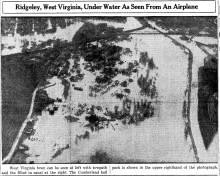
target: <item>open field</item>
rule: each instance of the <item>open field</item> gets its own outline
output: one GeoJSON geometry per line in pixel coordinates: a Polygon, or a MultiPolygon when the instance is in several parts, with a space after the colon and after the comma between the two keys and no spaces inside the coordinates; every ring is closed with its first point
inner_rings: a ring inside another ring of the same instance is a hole
{"type": "MultiPolygon", "coordinates": [[[[69,25],[61,25],[62,19],[58,22],[59,26],[55,31],[43,35],[39,32],[32,35],[25,35],[18,27],[14,27],[21,32],[11,37],[19,39],[17,44],[13,43],[7,43],[7,37],[3,40],[5,48],[4,53],[22,52],[23,63],[19,60],[5,59],[3,65],[12,65],[13,75],[8,69],[3,69],[3,76],[5,83],[2,87],[5,110],[3,121],[8,129],[3,129],[5,140],[10,137],[11,141],[5,142],[5,155],[27,114],[32,92],[36,86],[40,85],[35,98],[31,119],[20,137],[19,143],[9,163],[125,163],[156,162],[217,162],[218,135],[216,123],[217,119],[216,113],[217,73],[217,40],[214,35],[208,35],[215,30],[214,20],[199,18],[202,24],[199,28],[194,28],[193,23],[185,24],[179,23],[185,27],[183,31],[172,23],[166,26],[163,22],[163,18],[152,19],[127,17],[126,19],[86,18],[71,19],[69,25]],[[16,117],[18,121],[12,130],[10,125],[17,108],[22,103],[28,106],[16,117]],[[8,106],[6,101],[12,100],[16,102],[12,106],[8,106]],[[209,129],[200,128],[202,123],[208,125],[209,129]],[[24,50],[24,41],[29,41],[24,50]],[[213,129],[214,124],[215,130],[211,132],[209,128],[213,129]],[[13,93],[15,85],[19,85],[13,93]],[[8,46],[16,44],[14,48],[8,46]],[[37,40],[32,40],[34,35],[37,40]],[[6,132],[11,130],[13,134],[6,132]]],[[[48,19],[44,19],[45,29],[49,29],[48,19]]]]}

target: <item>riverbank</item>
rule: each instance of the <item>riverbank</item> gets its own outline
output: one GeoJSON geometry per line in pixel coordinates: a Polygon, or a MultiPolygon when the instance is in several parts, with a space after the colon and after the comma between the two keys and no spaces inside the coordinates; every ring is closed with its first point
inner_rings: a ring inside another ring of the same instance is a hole
{"type": "MultiPolygon", "coordinates": [[[[72,33],[72,43],[65,43],[58,41],[56,46],[40,54],[28,55],[27,59],[37,62],[43,61],[42,65],[46,65],[47,70],[45,77],[46,82],[53,86],[45,88],[47,95],[55,101],[31,115],[35,122],[30,125],[30,133],[28,138],[23,138],[13,159],[13,163],[79,163],[150,162],[159,162],[163,161],[174,162],[198,161],[190,147],[192,143],[187,138],[187,121],[184,115],[186,106],[190,106],[191,96],[190,97],[191,85],[196,85],[194,75],[192,80],[192,60],[196,58],[195,63],[204,61],[202,55],[198,55],[199,48],[195,46],[192,52],[187,46],[191,47],[191,42],[183,42],[179,36],[167,37],[168,33],[164,34],[147,25],[142,25],[136,18],[128,17],[126,22],[110,22],[103,20],[90,20],[83,24],[79,23],[74,24],[78,30],[72,33]],[[127,153],[132,153],[128,157],[127,153]]],[[[193,110],[188,108],[187,118],[193,118],[193,125],[198,115],[189,113],[193,110]]],[[[198,130],[198,126],[192,125],[191,137],[198,130]]],[[[193,66],[193,75],[197,73],[196,67],[193,66]]],[[[200,136],[196,136],[196,144],[200,140],[200,136]]],[[[208,157],[207,161],[214,161],[214,158],[208,157]]]]}
{"type": "Polygon", "coordinates": [[[1,64],[2,96],[2,157],[4,157],[8,154],[20,128],[21,125],[25,119],[28,113],[32,96],[32,93],[35,87],[35,81],[33,73],[31,68],[25,66],[25,64],[20,57],[16,57],[16,55],[12,56],[1,57],[1,64]]]}

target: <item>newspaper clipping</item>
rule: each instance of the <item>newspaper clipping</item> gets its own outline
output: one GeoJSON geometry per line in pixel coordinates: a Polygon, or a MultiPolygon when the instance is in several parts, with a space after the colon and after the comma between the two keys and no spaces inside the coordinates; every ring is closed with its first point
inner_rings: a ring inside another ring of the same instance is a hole
{"type": "Polygon", "coordinates": [[[1,157],[0,174],[4,176],[55,175],[179,175],[219,176],[218,91],[218,0],[145,0],[113,0],[109,1],[105,0],[41,1],[23,1],[1,0],[1,7],[1,133],[1,157]]]}

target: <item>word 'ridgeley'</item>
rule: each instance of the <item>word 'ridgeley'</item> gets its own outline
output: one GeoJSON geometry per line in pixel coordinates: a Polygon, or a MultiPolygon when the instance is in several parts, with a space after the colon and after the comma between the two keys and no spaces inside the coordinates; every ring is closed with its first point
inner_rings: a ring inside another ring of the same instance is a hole
{"type": "Polygon", "coordinates": [[[23,4],[16,4],[15,8],[17,9],[15,10],[25,10],[26,11],[31,10],[35,10],[39,11],[41,9],[40,6],[36,6],[33,4],[30,6],[23,4]]]}

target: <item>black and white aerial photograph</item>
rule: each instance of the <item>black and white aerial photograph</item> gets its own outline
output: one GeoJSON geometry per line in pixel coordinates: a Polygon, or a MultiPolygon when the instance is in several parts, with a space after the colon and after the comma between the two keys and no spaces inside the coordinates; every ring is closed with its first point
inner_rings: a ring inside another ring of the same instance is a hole
{"type": "Polygon", "coordinates": [[[86,163],[101,164],[114,163],[203,163],[218,162],[219,145],[218,128],[218,46],[217,17],[183,16],[155,17],[91,17],[1,17],[1,89],[2,99],[1,103],[2,115],[2,164],[31,164],[44,163],[53,164],[86,163]]]}

